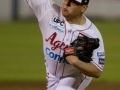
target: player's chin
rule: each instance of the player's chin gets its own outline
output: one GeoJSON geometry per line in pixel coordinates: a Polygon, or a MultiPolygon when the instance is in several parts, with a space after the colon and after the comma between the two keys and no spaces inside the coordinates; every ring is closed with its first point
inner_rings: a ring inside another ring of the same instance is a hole
{"type": "Polygon", "coordinates": [[[64,12],[62,12],[62,14],[64,17],[68,17],[70,15],[68,13],[64,12]]]}
{"type": "Polygon", "coordinates": [[[64,16],[68,16],[68,11],[62,10],[62,15],[64,16]]]}
{"type": "Polygon", "coordinates": [[[66,12],[62,11],[62,15],[65,16],[66,14],[66,12]]]}

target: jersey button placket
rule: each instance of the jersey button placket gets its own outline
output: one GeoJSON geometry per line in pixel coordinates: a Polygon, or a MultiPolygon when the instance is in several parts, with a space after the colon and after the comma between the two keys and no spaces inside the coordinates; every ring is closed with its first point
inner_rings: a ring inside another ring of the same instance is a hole
{"type": "Polygon", "coordinates": [[[68,41],[72,38],[70,38],[72,31],[72,29],[68,29],[67,37],[66,41],[68,41]]]}

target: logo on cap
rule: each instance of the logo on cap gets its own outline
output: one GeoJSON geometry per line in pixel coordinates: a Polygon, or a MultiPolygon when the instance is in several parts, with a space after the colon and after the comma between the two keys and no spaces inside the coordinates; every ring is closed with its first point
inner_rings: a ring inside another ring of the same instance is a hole
{"type": "Polygon", "coordinates": [[[75,0],[81,3],[83,1],[81,0],[75,0]]]}
{"type": "Polygon", "coordinates": [[[87,2],[87,0],[84,1],[87,2]]]}

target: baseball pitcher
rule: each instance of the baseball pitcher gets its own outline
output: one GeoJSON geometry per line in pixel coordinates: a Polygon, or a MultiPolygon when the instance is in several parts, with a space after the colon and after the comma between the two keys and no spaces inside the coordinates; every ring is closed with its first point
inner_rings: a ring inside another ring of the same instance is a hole
{"type": "Polygon", "coordinates": [[[46,77],[48,82],[47,85],[47,90],[85,90],[85,89],[89,84],[91,82],[92,78],[93,77],[97,78],[101,76],[104,66],[104,59],[105,57],[103,40],[101,35],[99,31],[96,27],[84,14],[84,13],[87,9],[88,8],[89,0],[63,0],[62,5],[61,7],[57,5],[54,1],[50,0],[25,0],[33,11],[38,21],[41,33],[42,33],[43,39],[43,45],[44,57],[46,68],[46,77]]]}

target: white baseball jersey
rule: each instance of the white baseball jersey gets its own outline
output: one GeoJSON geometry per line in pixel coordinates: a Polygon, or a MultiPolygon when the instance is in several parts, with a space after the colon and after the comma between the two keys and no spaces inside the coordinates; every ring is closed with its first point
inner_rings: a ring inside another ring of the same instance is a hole
{"type": "Polygon", "coordinates": [[[61,58],[63,55],[64,49],[69,46],[71,42],[75,40],[78,36],[85,36],[93,38],[99,38],[100,42],[100,47],[93,51],[92,61],[90,62],[93,63],[98,69],[102,71],[104,66],[104,58],[105,58],[103,41],[100,33],[93,23],[87,18],[85,16],[86,20],[86,24],[82,25],[69,24],[66,20],[62,15],[61,10],[61,8],[55,4],[52,0],[26,0],[30,7],[32,9],[38,20],[40,29],[43,37],[43,49],[45,57],[45,62],[47,74],[47,82],[48,80],[47,90],[61,90],[62,87],[62,90],[84,90],[89,84],[92,79],[92,78],[87,76],[83,74],[77,69],[73,66],[71,65],[65,60],[61,58]]]}
{"type": "Polygon", "coordinates": [[[95,50],[94,50],[91,63],[93,63],[98,69],[102,71],[104,66],[104,58],[105,58],[103,41],[100,33],[93,23],[86,17],[86,23],[83,25],[81,25],[69,24],[62,15],[61,11],[61,7],[57,6],[52,0],[27,0],[27,2],[29,5],[31,9],[32,9],[38,20],[40,29],[43,37],[43,49],[45,57],[45,61],[46,67],[52,75],[59,77],[72,75],[73,74],[79,72],[75,67],[71,65],[65,60],[61,59],[62,55],[63,57],[63,52],[66,47],[70,45],[70,43],[74,40],[79,36],[85,35],[85,36],[93,38],[99,38],[100,40],[100,47],[95,50]]]}

